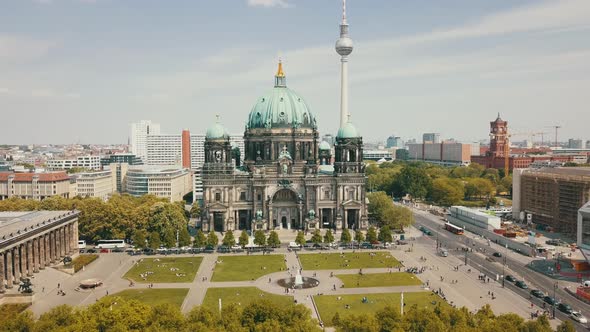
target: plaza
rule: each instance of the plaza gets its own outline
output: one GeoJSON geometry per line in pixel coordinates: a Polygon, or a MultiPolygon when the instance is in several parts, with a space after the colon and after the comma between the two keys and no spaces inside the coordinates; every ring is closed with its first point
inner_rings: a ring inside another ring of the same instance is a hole
{"type": "MultiPolygon", "coordinates": [[[[424,247],[417,241],[410,240],[408,245],[388,250],[336,250],[318,253],[297,253],[281,248],[271,255],[255,254],[212,254],[161,256],[130,256],[123,253],[100,254],[100,258],[72,276],[54,269],[47,269],[36,275],[33,281],[35,292],[31,309],[37,316],[60,304],[89,306],[105,296],[131,298],[150,304],[171,303],[186,313],[196,306],[203,305],[217,312],[220,300],[223,307],[232,303],[243,306],[257,299],[265,299],[278,306],[301,304],[310,309],[314,318],[329,326],[336,311],[340,316],[378,310],[386,306],[400,309],[400,293],[404,293],[405,310],[415,304],[422,308],[443,305],[465,306],[471,311],[476,310],[489,303],[496,314],[513,312],[525,318],[529,317],[528,302],[496,283],[483,284],[477,280],[478,271],[468,272],[466,268],[453,269],[462,262],[454,257],[443,258],[436,255],[434,248],[424,247]],[[319,286],[307,289],[286,289],[278,284],[278,280],[296,276],[300,270],[303,277],[313,277],[319,281],[319,286]],[[190,278],[176,281],[176,271],[170,271],[171,267],[188,266],[196,268],[190,278]],[[103,281],[103,285],[92,290],[76,290],[81,280],[97,278],[103,281]],[[140,274],[151,270],[158,278],[130,283],[128,276],[140,274]],[[417,274],[404,272],[408,267],[426,267],[422,273],[417,274]],[[354,259],[354,265],[350,267],[342,266],[344,261],[354,259]],[[65,296],[57,295],[58,286],[65,292],[65,296]],[[167,266],[161,271],[156,270],[158,264],[167,266]],[[488,292],[495,292],[495,298],[488,297],[488,292]]],[[[282,239],[290,234],[281,234],[282,239]]]]}

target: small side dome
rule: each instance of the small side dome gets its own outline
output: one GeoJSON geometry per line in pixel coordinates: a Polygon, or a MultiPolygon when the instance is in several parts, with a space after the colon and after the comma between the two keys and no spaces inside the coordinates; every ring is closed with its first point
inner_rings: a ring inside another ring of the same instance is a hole
{"type": "Polygon", "coordinates": [[[330,144],[328,142],[324,141],[322,141],[319,146],[319,150],[331,150],[330,144]]]}
{"type": "Polygon", "coordinates": [[[218,122],[216,122],[216,123],[209,127],[206,132],[206,138],[209,139],[217,139],[228,138],[229,136],[226,129],[218,122]]]}
{"type": "Polygon", "coordinates": [[[356,138],[361,137],[357,130],[353,124],[349,122],[348,121],[345,125],[338,130],[337,138],[356,138]]]}

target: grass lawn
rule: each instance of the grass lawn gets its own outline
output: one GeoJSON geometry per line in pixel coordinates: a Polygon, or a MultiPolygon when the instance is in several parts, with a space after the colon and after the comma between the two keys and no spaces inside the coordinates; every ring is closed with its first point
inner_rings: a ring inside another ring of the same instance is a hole
{"type": "Polygon", "coordinates": [[[335,276],[344,282],[344,288],[370,287],[391,286],[406,286],[421,285],[422,281],[415,275],[411,273],[401,272],[396,272],[392,273],[364,274],[363,275],[357,274],[340,274],[335,276]]]}
{"type": "Polygon", "coordinates": [[[281,269],[286,271],[286,266],[284,262],[285,257],[282,255],[253,255],[251,256],[220,256],[218,259],[221,263],[216,264],[214,272],[211,281],[217,282],[220,281],[236,281],[255,280],[264,275],[280,271],[281,269]]]}
{"type": "MultiPolygon", "coordinates": [[[[400,293],[368,293],[366,294],[340,295],[341,300],[338,300],[339,295],[326,295],[314,296],[314,299],[320,313],[321,318],[326,326],[332,326],[331,320],[337,311],[341,317],[352,314],[359,314],[368,313],[373,314],[377,311],[389,306],[393,307],[396,310],[400,311],[400,293]],[[366,296],[369,303],[362,303],[362,300],[366,296]],[[344,308],[347,303],[351,307],[348,309],[344,308]]],[[[433,307],[439,304],[443,306],[449,306],[446,302],[432,292],[406,292],[404,294],[405,310],[409,309],[415,304],[421,307],[433,307]],[[437,302],[433,306],[432,302],[437,302]]]]}
{"type": "Polygon", "coordinates": [[[181,283],[192,282],[198,270],[203,257],[179,257],[167,258],[143,258],[132,267],[123,277],[128,278],[140,283],[181,283]],[[139,275],[144,274],[145,279],[139,275]],[[154,272],[150,274],[146,274],[146,272],[154,272]]]}
{"type": "Polygon", "coordinates": [[[99,255],[97,254],[82,254],[72,260],[72,264],[74,268],[74,272],[78,272],[80,270],[85,266],[86,266],[95,260],[98,259],[99,255]]]}
{"type": "Polygon", "coordinates": [[[303,268],[307,270],[321,270],[344,269],[377,268],[397,267],[401,265],[399,261],[388,252],[375,252],[373,257],[370,252],[357,252],[355,253],[343,253],[345,254],[333,253],[307,254],[300,254],[299,257],[303,268]]]}
{"type": "Polygon", "coordinates": [[[129,300],[133,299],[153,306],[161,304],[168,303],[180,308],[189,290],[188,288],[179,288],[157,289],[152,288],[150,289],[130,289],[111,295],[113,297],[120,297],[129,300]]]}
{"type": "Polygon", "coordinates": [[[202,305],[208,307],[216,312],[219,307],[219,297],[222,301],[222,306],[232,303],[239,303],[242,307],[256,300],[263,298],[269,300],[278,306],[286,306],[294,304],[292,296],[277,295],[264,292],[255,287],[230,287],[226,288],[208,288],[202,305]]]}

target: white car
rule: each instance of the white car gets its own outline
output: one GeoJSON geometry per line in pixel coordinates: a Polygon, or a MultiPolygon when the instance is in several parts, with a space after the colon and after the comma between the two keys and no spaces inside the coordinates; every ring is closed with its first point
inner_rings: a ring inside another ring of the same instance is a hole
{"type": "Polygon", "coordinates": [[[588,322],[587,318],[580,313],[580,312],[575,311],[570,314],[570,318],[580,323],[585,324],[588,322]]]}

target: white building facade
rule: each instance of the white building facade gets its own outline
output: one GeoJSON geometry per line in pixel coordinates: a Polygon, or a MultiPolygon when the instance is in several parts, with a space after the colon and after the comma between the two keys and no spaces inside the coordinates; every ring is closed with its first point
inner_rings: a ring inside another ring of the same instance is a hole
{"type": "Polygon", "coordinates": [[[92,155],[87,155],[83,156],[78,156],[74,158],[62,159],[50,159],[46,161],[46,168],[49,170],[66,170],[74,168],[83,168],[91,170],[100,170],[101,166],[101,157],[92,155]]]}
{"type": "Polygon", "coordinates": [[[145,161],[147,158],[147,135],[156,135],[160,134],[160,124],[156,123],[153,123],[149,120],[142,120],[138,122],[131,123],[130,128],[130,135],[129,140],[130,148],[130,152],[141,158],[145,161]]]}

